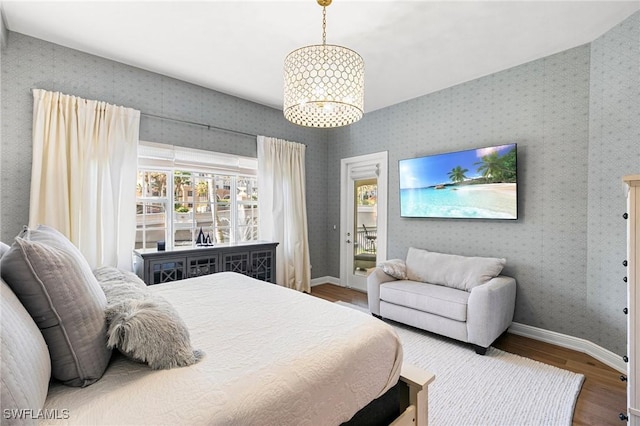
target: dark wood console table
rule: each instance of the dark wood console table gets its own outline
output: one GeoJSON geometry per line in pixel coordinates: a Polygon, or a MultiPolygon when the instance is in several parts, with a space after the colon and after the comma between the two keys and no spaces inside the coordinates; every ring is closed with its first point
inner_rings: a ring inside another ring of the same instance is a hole
{"type": "Polygon", "coordinates": [[[276,247],[279,243],[267,242],[243,242],[245,243],[224,244],[208,247],[180,247],[166,251],[158,251],[154,249],[134,250],[134,270],[147,285],[159,284],[218,272],[229,271],[241,273],[255,278],[273,283],[276,277],[276,247]]]}

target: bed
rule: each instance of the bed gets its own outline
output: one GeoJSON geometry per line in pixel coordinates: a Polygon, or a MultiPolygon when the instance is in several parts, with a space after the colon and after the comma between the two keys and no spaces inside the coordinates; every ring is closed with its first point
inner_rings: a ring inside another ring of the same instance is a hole
{"type": "MultiPolygon", "coordinates": [[[[172,303],[188,326],[194,348],[202,349],[206,354],[202,361],[189,367],[155,371],[121,356],[112,361],[105,375],[96,383],[85,388],[73,388],[59,384],[51,386],[44,409],[69,409],[75,424],[192,424],[249,425],[253,424],[294,425],[335,425],[349,420],[355,413],[396,384],[402,363],[402,346],[391,327],[361,312],[235,273],[225,272],[149,287],[172,303]]],[[[64,421],[52,420],[51,424],[64,425],[64,421]]]]}
{"type": "MultiPolygon", "coordinates": [[[[402,363],[402,345],[393,328],[371,315],[237,273],[225,272],[148,287],[133,274],[111,268],[110,273],[129,275],[134,280],[123,288],[144,292],[141,304],[160,299],[182,327],[161,334],[156,344],[137,345],[157,352],[177,335],[187,336],[188,357],[199,356],[185,367],[157,370],[147,357],[143,364],[110,349],[112,336],[126,336],[112,331],[117,321],[108,313],[121,305],[105,302],[112,290],[85,263],[77,249],[55,230],[41,226],[36,230],[25,229],[10,248],[0,243],[2,360],[1,385],[2,424],[109,425],[143,424],[200,425],[284,425],[395,424],[427,424],[427,386],[434,375],[402,363]]],[[[166,324],[152,317],[143,335],[149,337],[166,324]]],[[[139,303],[127,296],[125,306],[139,303]]]]}

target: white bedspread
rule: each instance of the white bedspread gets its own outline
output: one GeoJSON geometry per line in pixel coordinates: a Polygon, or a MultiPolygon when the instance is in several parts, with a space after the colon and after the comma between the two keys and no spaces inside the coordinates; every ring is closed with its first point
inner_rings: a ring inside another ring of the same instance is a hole
{"type": "Polygon", "coordinates": [[[45,406],[49,410],[68,410],[69,420],[51,420],[50,425],[72,424],[263,425],[336,425],[348,420],[358,411],[398,381],[402,359],[401,342],[392,327],[364,313],[288,289],[233,273],[217,274],[149,287],[173,304],[190,329],[193,346],[204,350],[207,354],[201,362],[189,367],[156,371],[117,354],[101,380],[85,389],[52,384],[45,406]]]}

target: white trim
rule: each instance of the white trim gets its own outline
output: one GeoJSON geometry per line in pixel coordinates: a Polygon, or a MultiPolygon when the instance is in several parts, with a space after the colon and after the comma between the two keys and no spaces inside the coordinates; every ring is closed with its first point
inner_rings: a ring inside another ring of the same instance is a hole
{"type": "Polygon", "coordinates": [[[509,327],[508,332],[552,344],[584,353],[598,360],[622,373],[627,373],[627,366],[622,357],[588,340],[567,335],[515,322],[509,327]]]}
{"type": "Polygon", "coordinates": [[[172,170],[186,170],[217,174],[234,175],[257,176],[257,158],[224,153],[146,141],[139,141],[138,148],[138,168],[156,169],[160,168],[172,170]]]}
{"type": "Polygon", "coordinates": [[[341,287],[345,287],[341,284],[339,279],[331,276],[323,276],[325,277],[320,277],[312,279],[311,282],[311,287],[323,284],[331,284],[336,285],[341,287]]]}
{"type": "MultiPolygon", "coordinates": [[[[346,286],[350,286],[348,277],[349,273],[348,257],[349,249],[346,234],[348,229],[352,229],[351,223],[347,213],[349,209],[345,201],[349,199],[348,194],[353,188],[353,178],[349,173],[350,168],[355,168],[359,171],[378,169],[377,182],[378,187],[377,234],[376,248],[377,259],[386,260],[387,254],[387,230],[388,224],[387,220],[388,200],[388,151],[379,152],[341,159],[341,167],[340,180],[341,184],[340,195],[340,263],[340,279],[346,286]]],[[[363,284],[365,288],[349,287],[355,290],[366,291],[366,284],[363,284]]],[[[372,177],[376,174],[368,176],[372,177]]]]}

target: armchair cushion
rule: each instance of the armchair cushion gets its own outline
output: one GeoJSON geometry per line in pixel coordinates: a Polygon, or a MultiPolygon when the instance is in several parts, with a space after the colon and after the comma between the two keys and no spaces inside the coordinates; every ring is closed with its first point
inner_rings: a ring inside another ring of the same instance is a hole
{"type": "Polygon", "coordinates": [[[461,290],[469,291],[473,288],[486,282],[499,275],[506,263],[506,259],[502,258],[472,257],[438,253],[411,247],[408,252],[406,261],[407,279],[415,281],[441,285],[461,290]]]}
{"type": "Polygon", "coordinates": [[[458,321],[467,321],[467,304],[470,294],[466,292],[443,286],[424,283],[418,283],[411,281],[402,280],[385,283],[380,286],[380,299],[387,302],[452,319],[458,321]]]}

